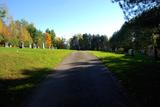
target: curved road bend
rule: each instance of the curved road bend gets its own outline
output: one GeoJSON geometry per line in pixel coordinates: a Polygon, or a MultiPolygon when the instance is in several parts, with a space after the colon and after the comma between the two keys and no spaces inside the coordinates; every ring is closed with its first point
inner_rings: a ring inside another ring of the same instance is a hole
{"type": "Polygon", "coordinates": [[[32,96],[28,102],[27,107],[138,107],[137,104],[136,104],[132,102],[124,91],[119,84],[108,70],[101,63],[96,57],[86,52],[80,52],[74,52],[63,61],[56,69],[57,72],[48,76],[48,78],[36,89],[34,94],[32,96]]]}

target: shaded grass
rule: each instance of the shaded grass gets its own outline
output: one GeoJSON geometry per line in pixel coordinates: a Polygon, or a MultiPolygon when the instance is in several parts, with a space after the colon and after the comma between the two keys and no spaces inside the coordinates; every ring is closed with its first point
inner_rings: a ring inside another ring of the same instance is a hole
{"type": "Polygon", "coordinates": [[[72,52],[71,50],[58,50],[38,49],[27,49],[9,48],[0,48],[0,107],[20,107],[22,102],[25,98],[27,94],[31,92],[32,88],[34,88],[47,74],[52,73],[53,73],[53,68],[57,66],[56,65],[62,61],[62,59],[72,52]]]}
{"type": "Polygon", "coordinates": [[[135,97],[144,107],[160,107],[160,61],[155,62],[153,59],[146,56],[126,56],[123,54],[117,54],[105,52],[101,52],[93,51],[91,53],[98,57],[109,69],[111,71],[112,71],[119,80],[128,90],[130,94],[131,95],[135,97]]]}

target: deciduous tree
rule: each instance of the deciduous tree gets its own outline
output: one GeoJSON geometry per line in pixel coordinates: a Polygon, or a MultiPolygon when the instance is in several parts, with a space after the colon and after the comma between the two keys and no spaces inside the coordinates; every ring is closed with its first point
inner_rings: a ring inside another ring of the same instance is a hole
{"type": "Polygon", "coordinates": [[[52,43],[51,39],[51,35],[49,33],[45,33],[46,40],[46,44],[47,48],[51,48],[52,43]]]}

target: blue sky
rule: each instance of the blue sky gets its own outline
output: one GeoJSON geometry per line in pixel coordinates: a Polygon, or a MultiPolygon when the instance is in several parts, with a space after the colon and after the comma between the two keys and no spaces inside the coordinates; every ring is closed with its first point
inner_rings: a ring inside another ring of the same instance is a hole
{"type": "Polygon", "coordinates": [[[123,14],[122,11],[117,4],[112,4],[110,0],[2,0],[0,1],[4,3],[7,5],[10,15],[13,16],[14,20],[20,19],[24,19],[30,22],[33,22],[37,28],[43,31],[45,31],[46,28],[50,28],[54,29],[57,35],[58,36],[62,37],[69,38],[75,34],[78,33],[83,33],[100,34],[104,34],[110,37],[114,31],[117,31],[121,27],[124,22],[123,14]]]}

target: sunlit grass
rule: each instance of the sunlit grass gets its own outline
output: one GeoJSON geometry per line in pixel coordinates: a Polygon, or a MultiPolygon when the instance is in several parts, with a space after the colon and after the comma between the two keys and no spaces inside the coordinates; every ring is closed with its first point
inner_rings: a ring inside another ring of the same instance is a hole
{"type": "Polygon", "coordinates": [[[66,56],[72,52],[74,51],[70,50],[59,50],[39,49],[29,49],[9,48],[0,48],[0,107],[16,107],[20,106],[21,103],[29,91],[39,83],[47,74],[55,72],[53,71],[54,67],[62,61],[66,56]]]}
{"type": "Polygon", "coordinates": [[[59,50],[37,49],[27,49],[9,48],[0,48],[0,78],[10,78],[14,79],[26,76],[21,73],[20,74],[20,70],[28,69],[39,68],[52,68],[56,66],[65,56],[71,52],[72,51],[66,50],[59,50]]]}

